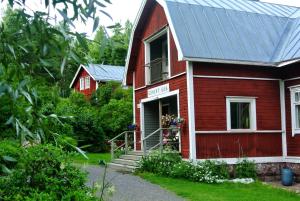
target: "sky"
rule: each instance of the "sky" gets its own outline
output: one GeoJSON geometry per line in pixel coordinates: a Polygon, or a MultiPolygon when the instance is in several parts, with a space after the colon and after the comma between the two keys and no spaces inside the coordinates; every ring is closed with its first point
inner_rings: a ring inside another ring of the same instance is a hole
{"type": "MultiPolygon", "coordinates": [[[[100,24],[105,26],[109,26],[115,24],[116,22],[120,22],[121,24],[125,23],[127,19],[131,21],[132,22],[134,22],[137,14],[139,10],[142,0],[111,0],[112,4],[107,6],[104,10],[110,14],[113,19],[113,21],[104,15],[100,15],[100,24]]],[[[92,38],[94,34],[92,32],[93,23],[94,22],[90,21],[85,25],[83,24],[84,23],[76,22],[76,31],[81,32],[86,32],[90,38],[92,38]]],[[[287,5],[296,6],[300,7],[300,0],[261,0],[261,1],[287,5]]],[[[27,6],[35,10],[40,8],[40,2],[43,0],[26,0],[29,2],[27,6]]],[[[1,0],[0,1],[0,17],[1,15],[1,11],[3,15],[3,8],[7,6],[3,4],[1,0]]],[[[3,1],[7,2],[7,0],[3,1]]]]}

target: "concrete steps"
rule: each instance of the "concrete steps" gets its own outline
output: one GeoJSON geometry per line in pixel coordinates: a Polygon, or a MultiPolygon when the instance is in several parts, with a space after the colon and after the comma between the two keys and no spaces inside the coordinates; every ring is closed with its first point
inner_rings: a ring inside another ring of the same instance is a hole
{"type": "Polygon", "coordinates": [[[135,170],[138,166],[138,162],[142,159],[143,153],[144,152],[136,151],[132,151],[128,153],[128,154],[120,156],[118,159],[115,159],[110,163],[108,165],[111,169],[122,172],[134,172],[135,170]]]}

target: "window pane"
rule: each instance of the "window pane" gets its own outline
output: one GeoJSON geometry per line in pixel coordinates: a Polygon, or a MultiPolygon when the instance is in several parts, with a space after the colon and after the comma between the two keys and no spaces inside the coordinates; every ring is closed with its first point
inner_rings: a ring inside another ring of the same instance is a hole
{"type": "Polygon", "coordinates": [[[250,103],[240,103],[232,102],[230,103],[231,113],[231,129],[250,129],[250,103]]]}
{"type": "Polygon", "coordinates": [[[86,77],[85,80],[85,88],[88,89],[90,88],[90,77],[86,77]]]}
{"type": "Polygon", "coordinates": [[[296,119],[295,117],[296,123],[296,128],[299,129],[300,129],[300,105],[296,105],[295,107],[295,111],[296,119]]]}

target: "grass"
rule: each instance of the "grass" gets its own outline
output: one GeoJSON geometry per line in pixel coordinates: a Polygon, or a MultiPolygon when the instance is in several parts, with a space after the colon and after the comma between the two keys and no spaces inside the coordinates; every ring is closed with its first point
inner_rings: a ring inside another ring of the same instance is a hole
{"type": "Polygon", "coordinates": [[[74,163],[81,164],[98,165],[100,160],[104,160],[107,163],[111,162],[111,154],[109,153],[89,153],[85,154],[87,155],[89,159],[86,159],[85,157],[78,153],[75,154],[75,155],[71,157],[74,163]]]}
{"type": "Polygon", "coordinates": [[[260,182],[256,182],[251,184],[235,184],[231,183],[215,184],[211,184],[197,183],[181,179],[168,178],[160,176],[155,175],[150,173],[140,173],[139,176],[152,183],[157,184],[166,189],[173,192],[182,197],[188,200],[195,201],[260,201],[300,201],[300,196],[295,193],[289,192],[288,191],[272,187],[266,184],[260,182]]]}

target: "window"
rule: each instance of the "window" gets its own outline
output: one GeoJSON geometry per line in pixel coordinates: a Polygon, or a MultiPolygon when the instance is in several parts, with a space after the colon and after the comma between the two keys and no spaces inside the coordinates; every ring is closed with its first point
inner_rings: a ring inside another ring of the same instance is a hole
{"type": "Polygon", "coordinates": [[[296,134],[300,134],[300,87],[296,87],[298,88],[291,88],[291,106],[292,124],[292,135],[294,136],[296,134]]]}
{"type": "Polygon", "coordinates": [[[255,98],[247,97],[227,97],[226,100],[227,120],[227,130],[256,130],[256,100],[255,98]]]}
{"type": "Polygon", "coordinates": [[[85,77],[85,89],[89,89],[90,87],[90,76],[86,76],[88,77],[85,77]]]}
{"type": "Polygon", "coordinates": [[[80,90],[84,90],[84,78],[80,78],[80,90]]]}
{"type": "Polygon", "coordinates": [[[146,65],[145,63],[146,83],[148,84],[152,84],[169,78],[170,69],[169,60],[169,43],[168,45],[169,37],[169,33],[168,28],[166,28],[161,31],[145,41],[145,57],[146,65]]]}

